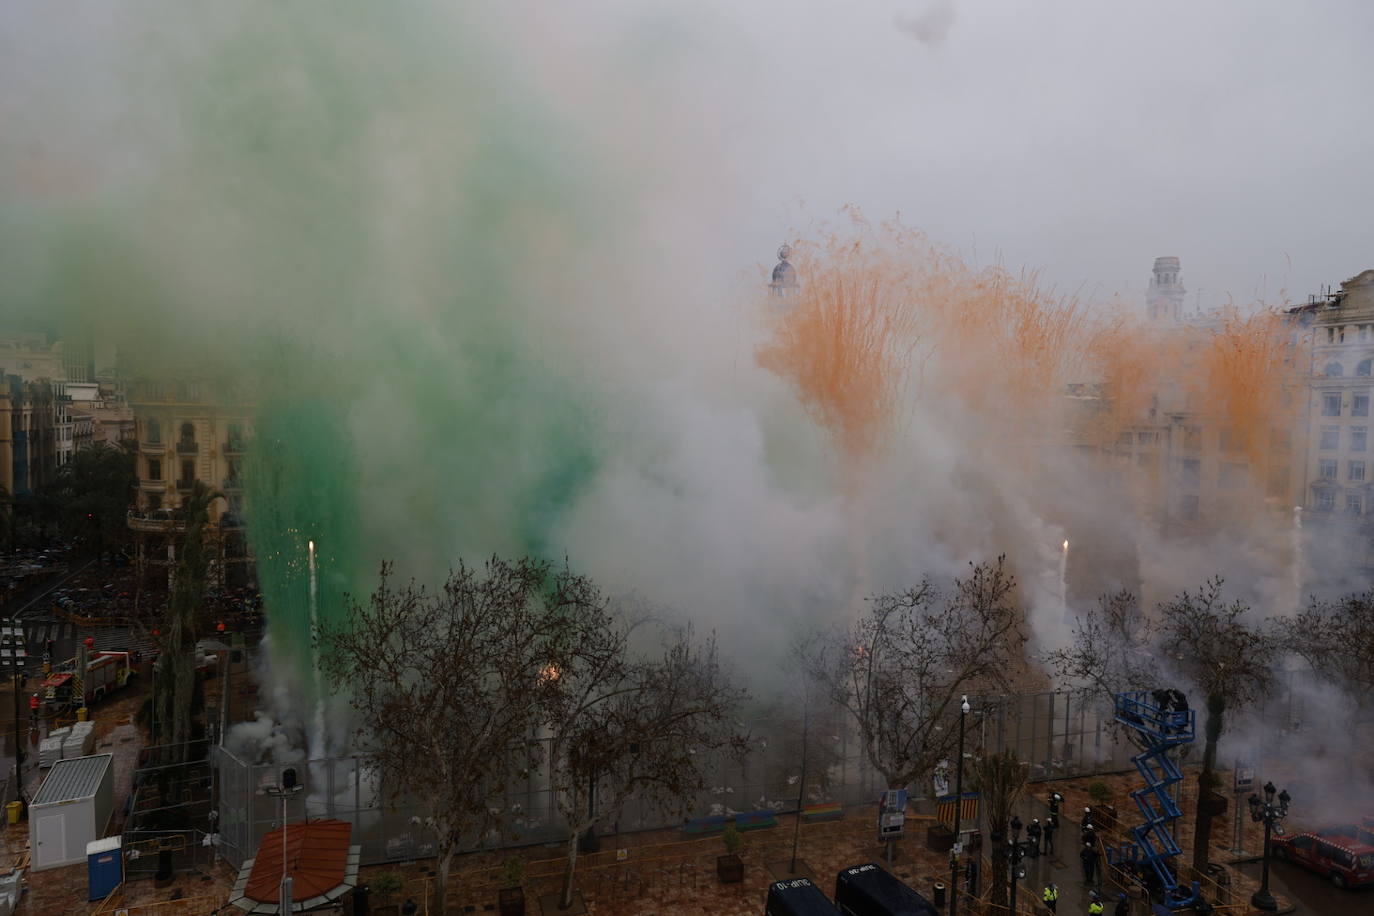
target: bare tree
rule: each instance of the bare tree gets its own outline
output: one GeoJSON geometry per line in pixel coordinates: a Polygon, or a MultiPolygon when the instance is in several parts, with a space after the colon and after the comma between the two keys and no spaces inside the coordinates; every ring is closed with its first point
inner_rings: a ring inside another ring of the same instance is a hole
{"type": "Polygon", "coordinates": [[[1100,596],[1097,607],[1080,614],[1075,618],[1072,644],[1049,653],[1048,661],[1052,669],[1061,677],[1084,686],[1111,705],[1117,692],[1147,688],[1154,680],[1150,644],[1151,634],[1139,607],[1138,597],[1128,590],[1100,596]]]}
{"type": "Polygon", "coordinates": [[[735,724],[736,710],[745,695],[734,687],[720,663],[714,638],[697,641],[689,627],[676,631],[658,657],[636,658],[630,646],[631,623],[613,621],[603,613],[585,641],[569,654],[567,667],[549,673],[554,688],[548,720],[553,731],[550,750],[557,804],[568,825],[567,859],[559,908],[571,907],[579,837],[620,812],[631,798],[663,808],[692,799],[706,788],[707,770],[720,750],[743,756],[747,738],[735,724]]]}
{"type": "Polygon", "coordinates": [[[1245,622],[1251,608],[1239,600],[1228,603],[1223,599],[1223,580],[1216,576],[1194,593],[1185,592],[1158,606],[1159,618],[1155,626],[1155,641],[1161,654],[1171,655],[1180,673],[1201,690],[1206,704],[1203,768],[1199,776],[1199,792],[1194,841],[1193,868],[1204,871],[1208,863],[1212,821],[1217,807],[1214,795],[1218,780],[1215,773],[1217,745],[1223,731],[1225,712],[1260,701],[1272,688],[1278,654],[1276,645],[1269,632],[1245,622]]]}
{"type": "Polygon", "coordinates": [[[990,900],[995,905],[1004,907],[1008,905],[1010,882],[1007,834],[1009,820],[1023,793],[1029,773],[1029,765],[1019,760],[1013,749],[975,757],[972,765],[973,785],[980,793],[984,804],[991,836],[991,852],[990,900]]]}
{"type": "MultiPolygon", "coordinates": [[[[1343,692],[1354,704],[1349,725],[1352,737],[1374,704],[1374,590],[1344,596],[1333,603],[1313,598],[1307,607],[1296,615],[1276,621],[1271,632],[1276,641],[1305,660],[1317,675],[1343,692]]],[[[1346,758],[1353,766],[1356,757],[1353,753],[1346,758]]]]}
{"type": "Polygon", "coordinates": [[[444,912],[448,876],[455,851],[495,823],[502,810],[489,802],[504,792],[506,752],[540,723],[555,701],[556,680],[549,673],[573,668],[573,656],[603,622],[600,594],[588,580],[534,560],[507,561],[493,557],[480,573],[460,563],[439,594],[430,594],[412,584],[396,590],[389,584],[390,568],[383,566],[380,585],[367,604],[353,603],[343,621],[320,628],[321,666],[330,683],[347,692],[358,717],[357,746],[389,801],[414,800],[428,810],[427,822],[435,833],[439,863],[437,889],[440,912],[444,912]]]}
{"type": "Polygon", "coordinates": [[[826,686],[835,702],[847,710],[857,726],[867,759],[886,779],[889,787],[905,787],[919,778],[929,778],[938,762],[954,754],[961,694],[1006,691],[1015,672],[1023,666],[1023,615],[1014,600],[1016,580],[1005,568],[1004,556],[994,562],[972,565],[968,578],[957,580],[947,601],[929,580],[900,593],[873,598],[866,613],[836,637],[818,642],[807,663],[811,674],[826,686]]]}

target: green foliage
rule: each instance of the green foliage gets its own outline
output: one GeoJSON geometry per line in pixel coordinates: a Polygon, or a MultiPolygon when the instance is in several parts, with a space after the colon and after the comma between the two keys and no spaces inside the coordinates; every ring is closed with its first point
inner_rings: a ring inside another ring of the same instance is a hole
{"type": "Polygon", "coordinates": [[[404,884],[402,876],[394,871],[380,872],[368,882],[371,892],[383,899],[389,898],[399,893],[402,889],[404,884]]]}
{"type": "Polygon", "coordinates": [[[504,860],[502,867],[502,878],[504,886],[510,888],[518,887],[523,884],[525,869],[524,860],[513,855],[504,860]]]}
{"type": "Polygon", "coordinates": [[[721,838],[728,854],[736,854],[743,845],[743,838],[741,834],[734,826],[729,826],[723,833],[721,838]]]}
{"type": "Polygon", "coordinates": [[[132,501],[137,482],[134,455],[130,450],[103,443],[76,451],[69,462],[60,469],[44,496],[49,501],[62,534],[98,556],[112,552],[129,538],[125,514],[132,501]]]}
{"type": "Polygon", "coordinates": [[[1111,800],[1114,794],[1109,786],[1105,782],[1097,781],[1089,785],[1087,791],[1089,796],[1095,804],[1102,805],[1108,804],[1111,800]]]}

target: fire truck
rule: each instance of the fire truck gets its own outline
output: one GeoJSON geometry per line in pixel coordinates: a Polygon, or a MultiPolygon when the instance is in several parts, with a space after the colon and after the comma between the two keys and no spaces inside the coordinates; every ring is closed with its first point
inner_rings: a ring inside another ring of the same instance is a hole
{"type": "Polygon", "coordinates": [[[85,675],[80,684],[84,697],[78,692],[76,672],[80,662],[76,659],[70,660],[43,681],[40,698],[45,714],[60,713],[74,706],[89,705],[102,699],[109,692],[124,687],[137,672],[136,660],[131,652],[106,650],[90,653],[86,660],[85,675]]]}

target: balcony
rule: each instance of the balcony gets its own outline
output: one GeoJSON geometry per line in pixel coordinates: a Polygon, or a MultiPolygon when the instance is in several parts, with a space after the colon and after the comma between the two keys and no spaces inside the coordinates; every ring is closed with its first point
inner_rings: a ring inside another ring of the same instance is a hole
{"type": "Polygon", "coordinates": [[[245,443],[240,440],[231,440],[225,442],[223,446],[222,453],[226,456],[240,456],[244,454],[246,449],[245,443]]]}
{"type": "Polygon", "coordinates": [[[145,478],[140,480],[140,488],[144,490],[163,491],[166,489],[166,482],[160,478],[145,478]]]}
{"type": "Polygon", "coordinates": [[[179,441],[176,447],[177,454],[188,455],[193,455],[198,453],[199,447],[197,443],[193,441],[179,441]]]}
{"type": "Polygon", "coordinates": [[[153,442],[151,441],[141,441],[138,446],[139,451],[145,454],[162,454],[165,450],[165,445],[160,441],[153,442]]]}
{"type": "Polygon", "coordinates": [[[177,490],[183,492],[188,492],[193,488],[195,481],[193,480],[179,480],[175,482],[177,490]]]}

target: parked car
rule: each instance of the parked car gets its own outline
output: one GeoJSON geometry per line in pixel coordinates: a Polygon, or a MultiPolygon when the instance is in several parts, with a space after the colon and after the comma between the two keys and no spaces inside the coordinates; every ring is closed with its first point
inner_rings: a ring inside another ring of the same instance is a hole
{"type": "Polygon", "coordinates": [[[1337,828],[1327,830],[1283,835],[1271,839],[1271,852],[1274,857],[1299,864],[1325,877],[1338,887],[1357,886],[1374,883],[1374,847],[1337,828]]]}

